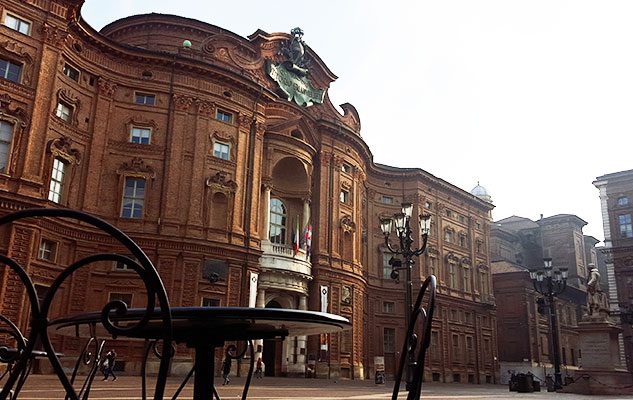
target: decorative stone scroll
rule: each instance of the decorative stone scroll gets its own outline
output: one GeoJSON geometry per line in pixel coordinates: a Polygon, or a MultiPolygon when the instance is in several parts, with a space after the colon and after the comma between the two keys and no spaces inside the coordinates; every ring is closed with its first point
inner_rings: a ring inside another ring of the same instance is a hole
{"type": "Polygon", "coordinates": [[[114,96],[117,86],[118,85],[114,83],[101,77],[100,76],[97,80],[97,86],[99,90],[99,93],[107,97],[111,98],[114,96]]]}
{"type": "Polygon", "coordinates": [[[13,100],[9,94],[5,93],[0,95],[0,119],[7,119],[18,126],[23,130],[29,126],[30,122],[29,116],[27,112],[23,108],[19,107],[11,108],[10,106],[13,100]]]}
{"type": "Polygon", "coordinates": [[[140,177],[146,179],[155,179],[156,175],[155,170],[151,166],[145,165],[144,160],[139,157],[135,157],[129,162],[124,162],[116,171],[118,175],[133,176],[140,177]]]}
{"type": "Polygon", "coordinates": [[[219,171],[214,175],[206,179],[205,185],[210,188],[214,191],[218,191],[227,194],[234,194],[237,188],[237,184],[233,180],[227,179],[227,173],[223,171],[219,171]]]}
{"type": "Polygon", "coordinates": [[[71,164],[80,164],[81,160],[81,154],[79,150],[72,148],[72,139],[63,135],[62,137],[54,139],[49,142],[47,147],[49,152],[53,154],[54,157],[58,157],[71,164]]]}
{"type": "Polygon", "coordinates": [[[348,233],[352,233],[356,231],[356,225],[353,221],[351,217],[352,216],[344,215],[340,221],[340,225],[344,232],[348,233]]]}
{"type": "Polygon", "coordinates": [[[44,23],[41,28],[41,33],[43,34],[45,42],[49,44],[57,47],[61,47],[65,42],[65,41],[68,36],[68,32],[62,30],[49,24],[44,23]]]}

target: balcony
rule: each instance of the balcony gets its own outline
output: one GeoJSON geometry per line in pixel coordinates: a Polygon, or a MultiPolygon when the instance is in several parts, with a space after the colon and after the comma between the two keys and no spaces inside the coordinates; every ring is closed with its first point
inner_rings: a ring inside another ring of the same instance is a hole
{"type": "Polygon", "coordinates": [[[263,253],[261,260],[261,267],[265,270],[284,272],[288,272],[302,275],[304,279],[312,279],[311,268],[311,264],[304,249],[300,249],[295,256],[294,249],[290,246],[274,244],[264,240],[261,245],[263,253]]]}

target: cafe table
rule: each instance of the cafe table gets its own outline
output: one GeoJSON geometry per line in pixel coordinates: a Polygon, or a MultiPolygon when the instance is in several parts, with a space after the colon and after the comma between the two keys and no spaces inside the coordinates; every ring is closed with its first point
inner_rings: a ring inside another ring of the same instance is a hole
{"type": "MultiPolygon", "coordinates": [[[[176,343],[183,343],[195,351],[194,369],[194,400],[210,400],[216,393],[214,383],[214,365],[215,349],[221,347],[228,341],[249,341],[259,339],[270,339],[338,332],[351,328],[350,320],[337,315],[319,312],[287,309],[232,307],[171,307],[173,338],[176,343]]],[[[88,338],[101,324],[101,312],[91,312],[51,321],[50,326],[60,334],[88,338]]],[[[163,337],[163,323],[161,311],[157,309],[150,315],[149,321],[140,329],[133,331],[131,338],[150,340],[157,340],[163,337]]],[[[138,323],[147,313],[146,309],[130,309],[122,315],[111,313],[110,318],[114,324],[120,327],[132,326],[138,323]]]]}

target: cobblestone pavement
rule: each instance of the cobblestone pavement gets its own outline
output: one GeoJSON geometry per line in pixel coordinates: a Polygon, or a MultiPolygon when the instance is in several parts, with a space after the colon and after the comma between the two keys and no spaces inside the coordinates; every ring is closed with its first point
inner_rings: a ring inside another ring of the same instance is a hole
{"type": "MultiPolygon", "coordinates": [[[[384,400],[391,398],[391,385],[375,385],[370,381],[339,381],[312,379],[272,378],[254,379],[250,389],[248,399],[261,400],[293,399],[324,400],[384,400]]],[[[538,393],[519,393],[509,392],[506,385],[479,385],[427,383],[423,389],[423,399],[440,400],[444,399],[459,400],[492,399],[552,399],[559,400],[590,399],[594,400],[603,399],[617,400],[624,399],[633,400],[633,396],[584,396],[580,395],[542,392],[538,393]]],[[[107,381],[95,380],[91,393],[91,399],[102,400],[117,400],[122,399],[141,400],[140,378],[122,376],[116,381],[107,381]]],[[[23,400],[40,399],[64,399],[64,393],[55,376],[32,375],[20,394],[19,399],[23,400]]],[[[216,379],[218,393],[222,399],[241,399],[241,391],[244,378],[232,378],[230,386],[221,386],[221,379],[216,379]]],[[[168,384],[167,399],[174,393],[180,382],[177,378],[170,378],[168,384]]],[[[189,385],[181,394],[180,399],[191,399],[193,386],[189,385]]],[[[399,398],[405,398],[404,393],[399,398]]]]}

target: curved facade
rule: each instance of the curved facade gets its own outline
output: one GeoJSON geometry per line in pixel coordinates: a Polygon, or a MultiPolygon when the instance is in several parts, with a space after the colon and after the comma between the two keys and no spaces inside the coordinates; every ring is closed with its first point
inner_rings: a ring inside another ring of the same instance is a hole
{"type": "MultiPolygon", "coordinates": [[[[414,213],[428,212],[434,217],[428,252],[415,266],[414,282],[433,272],[439,277],[440,293],[427,378],[440,381],[494,382],[496,374],[496,323],[489,268],[489,215],[492,205],[420,169],[403,169],[373,163],[371,151],[362,139],[360,118],[352,104],[341,104],[342,114],[330,103],[326,90],[337,77],[302,39],[302,32],[268,34],[260,30],[245,38],[203,22],[170,15],[152,14],[133,16],[115,22],[96,32],[79,17],[82,1],[6,1],[0,8],[3,24],[0,28],[0,61],[6,68],[0,80],[0,117],[2,132],[0,147],[0,210],[4,213],[27,207],[68,207],[88,212],[111,221],[135,239],[158,267],[173,306],[215,305],[271,307],[324,310],[349,317],[354,329],[341,334],[257,343],[270,375],[303,375],[309,365],[319,377],[373,378],[375,357],[383,355],[388,374],[392,373],[404,333],[402,284],[389,279],[386,250],[377,219],[398,211],[402,200],[414,202],[414,213]]],[[[116,250],[106,239],[68,221],[64,227],[40,220],[5,231],[4,251],[21,260],[37,278],[39,290],[46,290],[57,270],[98,249],[116,250]]],[[[109,299],[120,298],[135,307],[143,306],[139,283],[124,265],[101,264],[75,274],[56,306],[60,315],[99,308],[109,299]]],[[[26,324],[27,314],[20,302],[20,290],[5,270],[2,288],[2,312],[26,324]]],[[[129,342],[117,350],[129,371],[138,368],[140,344],[129,342]]],[[[185,350],[174,364],[174,372],[191,361],[185,350]]],[[[79,346],[74,340],[56,339],[69,352],[79,346]]]]}

